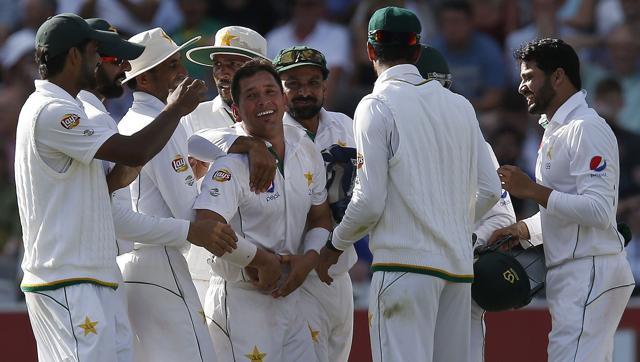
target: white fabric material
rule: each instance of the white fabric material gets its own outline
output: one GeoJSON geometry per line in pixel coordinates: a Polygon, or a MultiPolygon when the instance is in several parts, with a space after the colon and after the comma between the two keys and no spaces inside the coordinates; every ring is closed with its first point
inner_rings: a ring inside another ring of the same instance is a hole
{"type": "MultiPolygon", "coordinates": [[[[544,241],[547,267],[555,266],[569,260],[588,256],[617,254],[623,250],[624,240],[617,230],[615,217],[618,200],[619,162],[617,141],[610,127],[596,112],[587,105],[584,92],[577,92],[566,101],[555,113],[545,129],[536,165],[536,182],[554,190],[549,197],[547,208],[540,207],[539,214],[525,221],[531,230],[536,230],[538,222],[542,233],[531,235],[534,244],[544,241]]],[[[546,117],[542,116],[541,123],[545,123],[546,117]]]]}
{"type": "Polygon", "coordinates": [[[181,253],[171,246],[142,248],[118,257],[118,261],[124,277],[131,325],[134,333],[133,349],[134,353],[134,361],[141,362],[153,361],[164,362],[187,361],[217,361],[205,321],[204,312],[189,273],[187,265],[181,253]]]}
{"type": "Polygon", "coordinates": [[[210,101],[200,103],[194,111],[183,117],[180,121],[187,133],[187,138],[191,137],[195,132],[205,129],[215,129],[224,127],[228,127],[234,124],[230,107],[225,103],[219,95],[210,101]]]}
{"type": "Polygon", "coordinates": [[[36,293],[24,293],[31,324],[37,344],[38,360],[42,362],[75,361],[118,362],[128,362],[132,360],[132,336],[126,312],[126,306],[123,295],[114,289],[90,284],[78,284],[36,293]]]}
{"type": "Polygon", "coordinates": [[[548,362],[574,361],[591,362],[612,362],[614,335],[635,284],[624,252],[613,255],[601,255],[570,260],[556,267],[549,269],[546,276],[546,295],[549,309],[552,319],[552,329],[549,335],[548,362]]]}
{"type": "Polygon", "coordinates": [[[35,91],[24,104],[18,119],[15,161],[16,189],[25,250],[22,266],[24,271],[23,286],[36,286],[71,278],[89,278],[108,283],[117,283],[122,279],[115,263],[116,250],[115,235],[107,186],[101,162],[93,158],[100,146],[115,133],[104,125],[91,123],[75,98],[50,81],[35,80],[35,91]],[[53,169],[43,161],[43,147],[51,159],[64,160],[64,170],[53,169]]]}
{"type": "Polygon", "coordinates": [[[249,283],[234,283],[228,282],[217,276],[213,276],[206,298],[205,311],[209,329],[219,361],[276,361],[283,362],[316,361],[311,336],[304,318],[299,312],[300,290],[295,290],[286,297],[275,299],[271,295],[261,293],[251,287],[249,283]]]}
{"type": "MultiPolygon", "coordinates": [[[[134,210],[141,213],[166,218],[174,218],[184,220],[192,220],[194,216],[191,207],[197,194],[197,189],[192,171],[187,160],[187,141],[185,129],[179,124],[170,139],[161,151],[143,167],[138,178],[129,187],[132,198],[131,202],[134,210]]],[[[120,122],[118,126],[121,133],[127,136],[135,133],[149,124],[159,115],[165,106],[163,102],[149,94],[141,92],[134,92],[134,101],[131,108],[120,122]]],[[[167,244],[176,247],[189,247],[184,237],[167,244]]]]}
{"type": "MultiPolygon", "coordinates": [[[[177,239],[186,239],[188,234],[190,221],[171,218],[160,218],[135,212],[131,208],[131,200],[129,187],[114,191],[112,195],[112,213],[118,245],[118,255],[133,250],[133,240],[141,243],[163,245],[173,242],[177,239]]],[[[98,124],[105,124],[115,131],[118,131],[116,122],[110,115],[100,100],[92,93],[82,90],[76,97],[83,102],[83,106],[88,118],[98,124]]],[[[113,169],[114,163],[102,160],[106,175],[113,169]]]]}
{"type": "MultiPolygon", "coordinates": [[[[248,159],[246,155],[231,154],[216,160],[205,177],[201,193],[195,201],[193,208],[213,211],[224,218],[240,236],[261,248],[280,254],[298,254],[301,249],[303,232],[308,212],[312,205],[322,204],[326,199],[324,164],[313,143],[297,128],[285,125],[285,139],[284,176],[278,171],[271,187],[266,193],[256,194],[249,189],[249,172],[248,159]]],[[[227,262],[228,257],[226,253],[220,258],[215,258],[212,266],[215,273],[222,276],[228,281],[244,280],[241,268],[227,262]]],[[[243,130],[241,122],[236,128],[239,132],[243,130]]]]}
{"type": "Polygon", "coordinates": [[[437,82],[424,82],[414,65],[402,64],[388,69],[378,77],[372,94],[363,99],[356,110],[354,134],[360,158],[356,186],[345,216],[333,233],[333,244],[340,249],[344,249],[371,231],[369,244],[374,256],[374,264],[389,263],[434,268],[450,274],[467,277],[472,275],[472,253],[470,239],[473,222],[491,208],[500,197],[500,183],[495,171],[491,172],[491,160],[472,107],[466,99],[445,89],[437,82]],[[397,150],[392,149],[391,135],[395,126],[399,139],[397,150]],[[421,158],[415,155],[430,155],[421,158]]]}
{"type": "Polygon", "coordinates": [[[310,273],[301,287],[299,308],[307,323],[308,331],[311,335],[318,362],[347,362],[350,353],[353,335],[353,293],[351,280],[348,273],[342,273],[334,277],[331,285],[322,282],[315,273],[310,273]]]}
{"type": "Polygon", "coordinates": [[[469,354],[469,362],[484,362],[485,343],[486,327],[484,322],[485,310],[483,309],[472,299],[471,302],[470,337],[469,354]]]}
{"type": "Polygon", "coordinates": [[[218,158],[226,155],[233,144],[240,135],[244,135],[244,131],[235,125],[226,128],[210,129],[203,129],[194,133],[189,139],[188,146],[190,155],[197,159],[208,162],[213,162],[218,158]]]}
{"type": "Polygon", "coordinates": [[[420,274],[392,272],[375,272],[372,281],[369,301],[370,331],[371,348],[374,362],[389,361],[467,361],[469,357],[469,342],[471,299],[471,283],[451,283],[443,279],[420,274]]]}

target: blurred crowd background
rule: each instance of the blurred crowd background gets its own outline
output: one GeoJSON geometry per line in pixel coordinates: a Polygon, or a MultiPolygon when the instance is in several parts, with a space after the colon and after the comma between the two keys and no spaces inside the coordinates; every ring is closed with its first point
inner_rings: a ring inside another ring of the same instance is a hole
{"type": "MultiPolygon", "coordinates": [[[[0,0],[0,301],[19,301],[22,297],[19,287],[22,240],[15,191],[13,171],[16,124],[21,107],[34,88],[33,79],[39,78],[33,58],[35,31],[48,17],[61,12],[73,12],[85,18],[100,17],[109,21],[125,37],[155,27],[162,27],[179,44],[197,35],[204,36],[197,46],[212,44],[216,30],[228,25],[241,25],[251,28],[266,36],[271,59],[281,49],[293,45],[307,45],[323,51],[331,71],[325,105],[327,109],[342,112],[352,117],[358,101],[371,90],[376,77],[366,54],[366,30],[369,17],[376,9],[390,5],[406,7],[417,14],[422,24],[421,43],[431,45],[440,50],[449,62],[453,78],[452,90],[467,97],[475,107],[484,136],[491,144],[500,163],[518,165],[533,177],[537,151],[543,130],[537,123],[537,118],[528,114],[523,98],[517,92],[520,71],[511,54],[521,43],[541,37],[559,37],[574,46],[580,55],[583,83],[589,102],[610,125],[617,137],[620,154],[620,178],[618,220],[628,223],[634,237],[627,250],[636,279],[640,282],[640,36],[640,0],[438,0],[407,1],[395,0],[63,0],[0,0]]],[[[361,259],[352,272],[356,305],[366,307],[369,255],[365,244],[359,246],[361,259]]],[[[123,97],[109,102],[107,107],[117,121],[131,105],[131,94],[126,92],[123,97]]],[[[216,95],[209,69],[192,64],[183,58],[190,75],[208,81],[211,97],[216,95]]],[[[518,219],[532,215],[538,209],[535,204],[512,199],[518,219]]]]}

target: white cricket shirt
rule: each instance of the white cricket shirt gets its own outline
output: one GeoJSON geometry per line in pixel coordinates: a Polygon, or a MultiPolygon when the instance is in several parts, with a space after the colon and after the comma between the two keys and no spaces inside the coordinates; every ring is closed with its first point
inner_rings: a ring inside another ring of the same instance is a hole
{"type": "Polygon", "coordinates": [[[210,101],[200,103],[193,112],[183,117],[180,121],[186,131],[188,138],[199,130],[206,129],[213,129],[232,126],[235,122],[230,107],[225,103],[219,95],[210,101]]]}
{"type": "Polygon", "coordinates": [[[624,249],[624,239],[618,232],[615,218],[618,201],[619,161],[617,141],[609,125],[585,101],[586,92],[580,91],[571,96],[556,112],[550,121],[543,115],[540,120],[541,124],[546,126],[539,151],[536,166],[536,182],[554,190],[549,196],[547,208],[540,207],[540,212],[530,218],[523,221],[527,224],[533,245],[543,241],[547,267],[553,267],[568,260],[591,256],[617,254],[624,249]]]}

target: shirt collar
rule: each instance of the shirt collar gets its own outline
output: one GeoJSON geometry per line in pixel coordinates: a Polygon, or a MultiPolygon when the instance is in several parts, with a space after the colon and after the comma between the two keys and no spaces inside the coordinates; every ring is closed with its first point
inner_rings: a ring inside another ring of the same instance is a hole
{"type": "Polygon", "coordinates": [[[222,99],[220,95],[218,95],[213,99],[212,104],[212,109],[214,112],[221,108],[223,108],[231,114],[232,114],[232,111],[230,106],[224,101],[222,99]]]}
{"type": "Polygon", "coordinates": [[[411,64],[400,64],[391,67],[385,70],[377,79],[374,85],[374,90],[378,87],[383,83],[390,80],[399,80],[409,82],[413,82],[417,83],[423,80],[423,79],[415,65],[411,64]]]}
{"type": "Polygon", "coordinates": [[[81,90],[78,95],[77,98],[81,101],[88,103],[100,111],[104,113],[109,114],[109,113],[102,102],[91,92],[85,90],[81,90]]]}
{"type": "Polygon", "coordinates": [[[539,122],[542,125],[554,122],[561,125],[569,122],[568,115],[578,107],[587,106],[585,98],[586,98],[586,90],[580,90],[567,99],[556,111],[549,122],[546,115],[541,115],[539,122]]]}
{"type": "Polygon", "coordinates": [[[34,82],[36,90],[37,91],[49,97],[58,98],[72,102],[81,106],[81,101],[77,100],[72,96],[65,90],[59,86],[53,83],[48,80],[35,80],[34,82]]]}
{"type": "MultiPolygon", "coordinates": [[[[311,133],[305,127],[294,119],[289,113],[290,112],[285,112],[283,119],[283,123],[286,125],[290,125],[300,129],[308,133],[311,133]]],[[[321,131],[324,127],[326,120],[329,116],[328,112],[322,107],[319,112],[319,122],[317,131],[314,136],[316,136],[321,133],[321,131]]]]}
{"type": "Polygon", "coordinates": [[[133,93],[133,103],[140,103],[145,105],[155,110],[162,110],[167,105],[156,97],[146,92],[137,91],[133,93]]]}

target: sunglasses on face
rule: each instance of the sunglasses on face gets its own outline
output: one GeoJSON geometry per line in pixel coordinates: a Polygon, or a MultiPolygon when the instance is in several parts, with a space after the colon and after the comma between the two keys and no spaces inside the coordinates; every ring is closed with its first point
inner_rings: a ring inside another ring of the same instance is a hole
{"type": "Polygon", "coordinates": [[[104,63],[109,63],[119,66],[123,64],[125,60],[117,57],[111,56],[101,56],[101,62],[104,63]]]}
{"type": "Polygon", "coordinates": [[[369,31],[368,35],[369,39],[377,43],[388,44],[395,43],[412,46],[418,44],[420,38],[420,34],[409,32],[393,32],[382,30],[369,31]]]}
{"type": "Polygon", "coordinates": [[[326,61],[322,53],[313,49],[305,49],[301,50],[291,50],[282,54],[281,55],[277,65],[282,67],[301,62],[309,62],[314,63],[320,65],[324,65],[326,61]]]}

